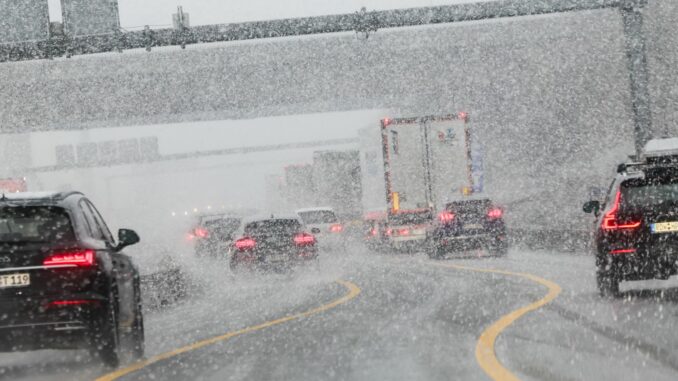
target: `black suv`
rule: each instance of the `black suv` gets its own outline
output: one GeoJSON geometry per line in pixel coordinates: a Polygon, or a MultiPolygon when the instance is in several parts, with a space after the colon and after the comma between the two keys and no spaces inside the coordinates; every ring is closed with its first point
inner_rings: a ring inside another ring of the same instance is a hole
{"type": "Polygon", "coordinates": [[[190,239],[194,241],[195,247],[195,254],[199,257],[215,257],[226,252],[233,239],[233,235],[240,226],[242,218],[230,215],[206,215],[200,217],[198,224],[189,235],[190,239]]]}
{"type": "Polygon", "coordinates": [[[273,217],[267,218],[257,218],[245,221],[237,233],[237,239],[233,242],[229,251],[230,268],[234,271],[241,267],[252,269],[256,268],[276,271],[290,269],[294,264],[309,263],[317,263],[318,256],[315,236],[305,231],[304,226],[298,217],[273,217]]]}
{"type": "Polygon", "coordinates": [[[597,218],[594,247],[597,269],[597,283],[602,296],[618,296],[620,281],[656,279],[666,279],[677,273],[678,247],[678,150],[670,151],[672,140],[678,149],[678,139],[662,139],[648,142],[640,161],[620,165],[604,202],[590,201],[584,204],[584,211],[588,213],[594,212],[597,218]]]}
{"type": "Polygon", "coordinates": [[[120,229],[117,245],[103,219],[91,202],[79,192],[57,193],[45,193],[0,194],[0,352],[37,350],[42,349],[65,349],[88,348],[110,366],[118,366],[122,353],[128,352],[135,358],[143,357],[144,350],[144,335],[138,271],[130,259],[120,251],[124,248],[139,241],[138,235],[132,230],[120,229]]]}
{"type": "Polygon", "coordinates": [[[492,254],[501,256],[506,255],[508,248],[506,233],[506,228],[503,218],[503,209],[497,206],[489,199],[477,197],[447,203],[445,209],[439,214],[438,219],[429,233],[428,239],[429,243],[428,251],[429,257],[436,259],[444,257],[446,253],[450,252],[484,248],[489,250],[492,254]]]}

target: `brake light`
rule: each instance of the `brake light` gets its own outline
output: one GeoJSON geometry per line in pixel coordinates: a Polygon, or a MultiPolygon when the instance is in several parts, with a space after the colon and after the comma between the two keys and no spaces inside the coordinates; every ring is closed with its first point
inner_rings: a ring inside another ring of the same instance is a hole
{"type": "Polygon", "coordinates": [[[490,209],[487,214],[488,218],[493,219],[498,219],[502,217],[503,213],[503,212],[501,209],[497,208],[492,208],[494,209],[490,209]]]}
{"type": "Polygon", "coordinates": [[[99,302],[96,300],[56,300],[58,301],[53,301],[48,304],[48,307],[60,307],[73,306],[86,304],[97,303],[99,302]]]}
{"type": "Polygon", "coordinates": [[[58,252],[51,255],[44,259],[43,265],[49,267],[89,267],[95,265],[95,254],[94,250],[82,250],[80,251],[74,251],[58,252]]]}
{"type": "Polygon", "coordinates": [[[206,238],[209,236],[209,232],[207,229],[200,227],[199,227],[195,229],[194,232],[195,237],[202,238],[206,238]]]}
{"type": "Polygon", "coordinates": [[[370,228],[370,236],[376,236],[377,234],[377,230],[376,228],[372,228],[371,230],[370,228]]]}
{"type": "Polygon", "coordinates": [[[238,239],[235,243],[236,248],[241,251],[254,249],[256,246],[256,241],[253,239],[249,237],[243,237],[245,238],[238,239]]]}
{"type": "Polygon", "coordinates": [[[315,238],[313,235],[306,233],[300,233],[295,236],[294,239],[295,244],[299,246],[303,246],[314,245],[316,242],[315,238]]]}
{"type": "Polygon", "coordinates": [[[399,229],[398,231],[398,235],[409,235],[410,233],[411,232],[407,229],[399,229]]]}
{"type": "Polygon", "coordinates": [[[449,211],[444,211],[440,213],[438,217],[439,217],[440,222],[444,223],[448,223],[454,220],[455,216],[455,214],[449,211]]]}
{"type": "Polygon", "coordinates": [[[385,233],[387,236],[391,236],[393,232],[394,231],[390,228],[386,229],[385,233]]]}
{"type": "Polygon", "coordinates": [[[604,230],[612,230],[635,229],[641,225],[641,221],[631,221],[624,223],[620,224],[617,218],[617,214],[621,200],[621,193],[618,189],[615,198],[612,208],[603,216],[601,228],[604,230]]]}
{"type": "Polygon", "coordinates": [[[337,233],[337,232],[341,232],[343,230],[343,226],[340,224],[335,224],[330,226],[330,232],[337,233]]]}
{"type": "Polygon", "coordinates": [[[616,249],[618,250],[613,250],[609,253],[612,254],[628,254],[635,253],[636,251],[636,249],[616,249]]]}

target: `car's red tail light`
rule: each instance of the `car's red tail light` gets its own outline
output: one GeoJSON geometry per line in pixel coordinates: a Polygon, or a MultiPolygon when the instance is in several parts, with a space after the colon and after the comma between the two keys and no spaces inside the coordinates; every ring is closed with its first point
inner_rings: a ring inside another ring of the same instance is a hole
{"type": "Polygon", "coordinates": [[[621,200],[621,192],[617,191],[615,198],[614,203],[611,209],[603,216],[601,228],[604,230],[616,230],[635,229],[641,226],[641,221],[628,221],[621,223],[619,222],[617,214],[618,212],[621,200]]]}
{"type": "Polygon", "coordinates": [[[330,226],[330,232],[337,233],[343,231],[343,226],[340,224],[335,224],[330,226]]]}
{"type": "Polygon", "coordinates": [[[493,208],[488,211],[487,215],[489,219],[498,219],[502,217],[503,213],[503,212],[501,209],[497,208],[493,208]]]}
{"type": "Polygon", "coordinates": [[[205,238],[209,237],[209,232],[207,229],[200,227],[199,227],[194,230],[194,236],[198,238],[205,238]]]}
{"type": "Polygon", "coordinates": [[[387,229],[386,229],[385,233],[388,237],[389,236],[393,235],[393,229],[389,228],[387,229]]]}
{"type": "Polygon", "coordinates": [[[69,251],[57,252],[45,258],[42,265],[49,267],[89,267],[94,265],[96,259],[94,250],[75,250],[69,251]]]}
{"type": "Polygon", "coordinates": [[[299,233],[294,237],[294,241],[296,245],[300,246],[304,246],[313,245],[317,242],[314,236],[310,234],[306,233],[299,233]]]}
{"type": "Polygon", "coordinates": [[[455,214],[449,211],[444,211],[440,213],[438,217],[440,222],[444,223],[448,223],[453,221],[455,217],[455,214]]]}
{"type": "Polygon", "coordinates": [[[376,236],[377,234],[377,229],[375,228],[371,228],[373,229],[370,229],[369,235],[372,236],[376,236]]]}
{"type": "Polygon", "coordinates": [[[636,252],[636,249],[618,249],[610,251],[610,254],[631,254],[636,252]]]}
{"type": "Polygon", "coordinates": [[[58,307],[62,307],[75,306],[89,304],[97,304],[100,302],[96,300],[89,300],[84,299],[80,300],[58,300],[47,303],[49,308],[58,307]]]}
{"type": "Polygon", "coordinates": [[[235,243],[236,248],[241,251],[254,249],[256,246],[256,241],[253,239],[249,237],[244,237],[242,238],[237,240],[235,243]]]}
{"type": "Polygon", "coordinates": [[[408,235],[410,234],[410,230],[408,229],[399,229],[398,231],[398,235],[404,235],[402,236],[408,235]]]}

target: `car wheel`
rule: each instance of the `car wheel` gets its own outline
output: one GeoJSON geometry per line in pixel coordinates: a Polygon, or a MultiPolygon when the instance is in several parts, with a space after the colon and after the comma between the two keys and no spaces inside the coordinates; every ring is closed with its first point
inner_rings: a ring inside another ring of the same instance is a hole
{"type": "Polygon", "coordinates": [[[597,273],[597,283],[600,294],[603,297],[610,298],[619,297],[619,285],[620,281],[614,274],[604,273],[597,273]]]}
{"type": "Polygon", "coordinates": [[[434,245],[429,246],[427,253],[430,259],[438,260],[443,258],[444,256],[444,252],[442,248],[434,244],[434,245]]]}
{"type": "Polygon", "coordinates": [[[233,256],[232,256],[229,262],[229,267],[231,271],[235,273],[236,272],[239,270],[239,265],[238,263],[233,256]]]}
{"type": "Polygon", "coordinates": [[[135,312],[135,319],[132,328],[131,337],[131,352],[133,360],[137,360],[143,358],[145,351],[145,336],[143,314],[142,304],[141,299],[140,288],[137,284],[135,300],[136,305],[135,312]]]}
{"type": "Polygon", "coordinates": [[[499,243],[491,249],[493,255],[500,257],[504,257],[507,256],[508,252],[508,247],[509,246],[504,243],[499,243]]]}
{"type": "Polygon", "coordinates": [[[94,331],[91,337],[92,344],[99,357],[105,365],[113,368],[119,366],[120,362],[119,344],[120,340],[117,319],[117,313],[115,304],[117,300],[114,293],[110,294],[103,312],[95,325],[94,331]]]}

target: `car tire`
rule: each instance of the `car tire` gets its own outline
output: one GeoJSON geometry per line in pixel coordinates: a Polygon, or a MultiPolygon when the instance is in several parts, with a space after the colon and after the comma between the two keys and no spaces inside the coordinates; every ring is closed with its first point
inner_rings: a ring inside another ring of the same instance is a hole
{"type": "Polygon", "coordinates": [[[131,349],[132,360],[138,360],[144,357],[145,351],[145,337],[143,313],[140,289],[138,285],[134,288],[136,293],[135,300],[136,305],[135,312],[135,318],[130,335],[131,349]]]}
{"type": "Polygon", "coordinates": [[[619,296],[619,285],[620,281],[614,274],[597,272],[597,283],[599,291],[601,297],[610,298],[615,298],[619,296]]]}
{"type": "Polygon", "coordinates": [[[432,245],[427,251],[427,253],[430,259],[437,260],[441,260],[444,256],[444,254],[443,249],[436,245],[432,245]]]}
{"type": "Polygon", "coordinates": [[[92,332],[91,341],[94,351],[99,357],[103,364],[112,368],[118,367],[120,363],[120,338],[117,320],[116,295],[111,292],[103,312],[95,325],[94,332],[92,332]]]}
{"type": "Polygon", "coordinates": [[[236,273],[239,271],[239,266],[238,262],[234,259],[234,255],[233,257],[232,255],[229,261],[229,267],[231,271],[231,272],[236,273]]]}
{"type": "Polygon", "coordinates": [[[500,257],[504,257],[508,255],[508,245],[501,243],[500,243],[492,249],[492,254],[493,252],[494,256],[500,257]]]}

